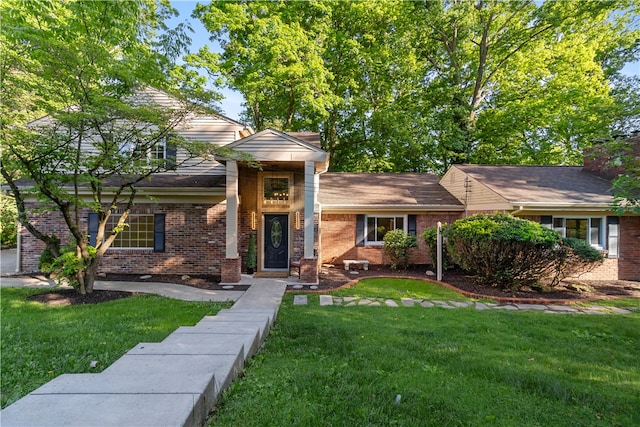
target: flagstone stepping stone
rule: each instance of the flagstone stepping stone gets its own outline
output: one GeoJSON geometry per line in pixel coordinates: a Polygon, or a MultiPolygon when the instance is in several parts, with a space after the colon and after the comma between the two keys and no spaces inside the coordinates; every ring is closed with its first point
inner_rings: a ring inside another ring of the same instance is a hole
{"type": "Polygon", "coordinates": [[[425,300],[420,303],[421,306],[425,308],[430,308],[435,306],[436,305],[429,301],[427,301],[425,300]]]}
{"type": "Polygon", "coordinates": [[[516,307],[521,310],[536,310],[543,311],[547,309],[547,306],[540,304],[530,304],[527,303],[523,304],[515,304],[516,307]]]}
{"type": "Polygon", "coordinates": [[[308,299],[307,295],[295,295],[294,298],[294,305],[307,305],[308,303],[308,299]]]}
{"type": "Polygon", "coordinates": [[[370,306],[374,306],[378,307],[382,305],[381,304],[379,301],[375,301],[370,304],[368,305],[370,306]]]}
{"type": "Polygon", "coordinates": [[[358,305],[368,305],[372,302],[370,300],[366,299],[361,299],[358,303],[358,305]]]}
{"type": "Polygon", "coordinates": [[[407,298],[401,298],[401,303],[405,306],[410,307],[414,306],[415,302],[413,299],[407,298]]]}
{"type": "Polygon", "coordinates": [[[449,301],[449,304],[455,307],[462,308],[464,308],[469,306],[473,303],[468,302],[454,301],[449,301]]]}
{"type": "Polygon", "coordinates": [[[475,308],[478,310],[486,310],[491,308],[486,304],[481,302],[480,302],[476,302],[475,304],[475,308]]]}
{"type": "Polygon", "coordinates": [[[333,300],[332,296],[328,295],[320,295],[319,299],[320,301],[320,305],[322,306],[333,305],[333,300]]]}
{"type": "Polygon", "coordinates": [[[397,302],[391,299],[387,299],[386,301],[385,299],[385,305],[389,307],[398,307],[398,306],[397,302]]]}

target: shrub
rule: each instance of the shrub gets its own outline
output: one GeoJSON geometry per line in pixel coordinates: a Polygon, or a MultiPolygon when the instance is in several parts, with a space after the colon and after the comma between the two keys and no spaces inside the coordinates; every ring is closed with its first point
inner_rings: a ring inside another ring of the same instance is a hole
{"type": "MultiPolygon", "coordinates": [[[[78,272],[87,268],[86,261],[78,255],[76,242],[72,240],[68,245],[60,248],[61,255],[55,259],[47,247],[41,255],[39,267],[42,271],[51,275],[58,285],[67,284],[79,290],[80,284],[78,281],[78,272]]],[[[93,246],[89,246],[89,250],[92,257],[96,257],[96,250],[93,246]]],[[[59,246],[59,240],[54,236],[59,246]]]]}
{"type": "Polygon", "coordinates": [[[251,274],[255,270],[257,262],[256,243],[256,237],[254,232],[251,232],[249,236],[248,246],[247,259],[247,269],[251,274]]]}
{"type": "Polygon", "coordinates": [[[0,197],[0,245],[3,247],[12,247],[16,245],[17,241],[17,209],[15,201],[13,198],[2,195],[0,197]]]}
{"type": "Polygon", "coordinates": [[[391,263],[390,265],[392,269],[397,269],[398,267],[407,268],[410,249],[417,247],[417,240],[415,236],[407,235],[403,230],[397,229],[387,232],[384,236],[384,252],[389,258],[391,263]]]}
{"type": "Polygon", "coordinates": [[[598,250],[588,244],[585,240],[573,238],[564,238],[562,242],[564,250],[563,257],[559,259],[556,276],[551,279],[549,285],[554,286],[563,279],[567,277],[579,275],[590,271],[603,262],[604,258],[603,254],[598,250]]]}
{"type": "MultiPolygon", "coordinates": [[[[433,268],[435,269],[437,265],[437,227],[429,227],[423,232],[422,237],[426,245],[433,263],[433,268]]],[[[442,225],[443,245],[443,256],[442,265],[444,271],[453,268],[454,264],[447,252],[446,243],[449,227],[446,223],[442,225]]]]}
{"type": "Polygon", "coordinates": [[[447,242],[447,248],[452,260],[468,271],[475,275],[478,283],[507,289],[516,290],[524,286],[538,287],[542,278],[556,276],[558,271],[558,260],[565,257],[560,235],[556,232],[530,221],[503,214],[494,214],[490,215],[478,214],[454,222],[450,227],[447,242]]]}

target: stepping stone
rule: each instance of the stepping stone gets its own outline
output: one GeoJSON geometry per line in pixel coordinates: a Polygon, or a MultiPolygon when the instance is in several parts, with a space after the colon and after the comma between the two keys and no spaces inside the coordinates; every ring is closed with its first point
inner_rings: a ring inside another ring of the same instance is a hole
{"type": "Polygon", "coordinates": [[[225,285],[224,284],[223,289],[227,290],[231,290],[235,288],[234,287],[233,285],[225,285]]]}
{"type": "Polygon", "coordinates": [[[506,305],[498,305],[492,308],[496,309],[513,310],[518,310],[518,308],[513,305],[509,304],[504,304],[506,305]]]}
{"type": "Polygon", "coordinates": [[[476,302],[475,304],[475,308],[478,310],[486,310],[491,308],[486,304],[481,302],[480,302],[476,302]]]}
{"type": "Polygon", "coordinates": [[[617,307],[612,306],[608,308],[616,314],[631,314],[632,312],[632,311],[625,309],[617,307]]]}
{"type": "Polygon", "coordinates": [[[387,299],[386,301],[385,299],[385,304],[389,307],[398,307],[398,306],[397,302],[391,299],[387,299]]]}
{"type": "Polygon", "coordinates": [[[335,304],[342,304],[343,300],[342,298],[338,297],[334,297],[333,299],[335,304]]]}
{"type": "Polygon", "coordinates": [[[373,306],[377,307],[381,306],[381,302],[377,301],[375,301],[370,304],[369,305],[369,306],[373,306]]]}
{"type": "Polygon", "coordinates": [[[469,306],[473,303],[469,302],[453,301],[449,301],[449,304],[455,307],[462,308],[464,308],[469,306]]]}
{"type": "Polygon", "coordinates": [[[346,304],[346,307],[355,306],[356,306],[356,303],[354,302],[348,302],[350,303],[346,304]]]}
{"type": "Polygon", "coordinates": [[[358,305],[368,305],[372,302],[370,300],[366,299],[361,299],[358,303],[358,305]]]}
{"type": "Polygon", "coordinates": [[[296,305],[307,305],[308,303],[308,296],[306,295],[295,295],[293,304],[296,305]]]}
{"type": "Polygon", "coordinates": [[[401,303],[405,306],[410,307],[414,306],[415,302],[413,299],[409,298],[401,298],[401,303]]]}
{"type": "Polygon", "coordinates": [[[432,302],[428,301],[425,300],[420,303],[421,306],[425,308],[429,308],[434,307],[434,304],[432,302]]]}
{"type": "Polygon", "coordinates": [[[345,302],[353,302],[357,300],[359,298],[355,297],[344,297],[343,300],[345,302]]]}
{"type": "Polygon", "coordinates": [[[438,306],[442,308],[446,308],[449,309],[454,308],[454,307],[450,305],[446,302],[444,301],[434,300],[433,303],[438,306]]]}
{"type": "Polygon", "coordinates": [[[303,285],[293,285],[292,288],[298,290],[303,289],[303,285]]]}
{"type": "Polygon", "coordinates": [[[572,307],[570,307],[562,305],[548,305],[548,309],[555,312],[578,313],[578,310],[572,307]]]}
{"type": "Polygon", "coordinates": [[[547,309],[548,308],[544,305],[540,304],[515,304],[516,307],[520,310],[536,310],[543,311],[547,309]]]}
{"type": "Polygon", "coordinates": [[[328,295],[320,295],[319,300],[320,298],[320,305],[323,306],[333,305],[333,300],[332,296],[328,295]]]}

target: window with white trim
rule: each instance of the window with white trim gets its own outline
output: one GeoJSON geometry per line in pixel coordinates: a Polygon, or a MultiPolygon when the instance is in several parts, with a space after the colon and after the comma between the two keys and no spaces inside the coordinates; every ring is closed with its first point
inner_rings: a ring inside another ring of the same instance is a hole
{"type": "Polygon", "coordinates": [[[400,229],[406,232],[406,227],[407,223],[406,216],[401,216],[367,215],[366,220],[365,236],[366,236],[365,244],[383,244],[383,240],[386,233],[392,230],[400,229]]]}
{"type": "Polygon", "coordinates": [[[575,238],[587,241],[591,245],[597,248],[601,249],[605,247],[606,231],[604,217],[553,217],[553,229],[559,233],[563,237],[575,238]]]}

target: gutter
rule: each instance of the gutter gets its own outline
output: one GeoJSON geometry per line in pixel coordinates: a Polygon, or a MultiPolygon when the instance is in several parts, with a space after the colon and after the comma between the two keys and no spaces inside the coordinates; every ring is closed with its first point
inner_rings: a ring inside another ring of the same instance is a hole
{"type": "Polygon", "coordinates": [[[405,212],[409,211],[413,211],[422,213],[426,211],[431,212],[442,212],[447,211],[464,212],[464,206],[460,205],[421,205],[409,204],[379,205],[364,204],[356,205],[338,205],[324,204],[323,202],[322,207],[323,212],[352,212],[357,211],[386,212],[401,211],[405,212]]]}

